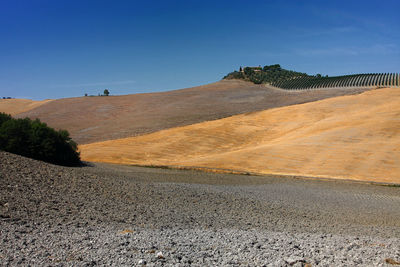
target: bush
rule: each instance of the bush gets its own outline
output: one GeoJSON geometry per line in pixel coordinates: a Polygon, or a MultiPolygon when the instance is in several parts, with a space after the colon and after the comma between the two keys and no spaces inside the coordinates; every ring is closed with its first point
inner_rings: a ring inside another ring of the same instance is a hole
{"type": "Polygon", "coordinates": [[[0,113],[0,149],[9,152],[59,165],[70,166],[77,166],[81,164],[79,152],[77,152],[77,144],[69,137],[69,133],[64,130],[57,131],[49,127],[44,123],[37,119],[35,120],[30,120],[29,118],[21,119],[15,119],[4,113],[0,113]]]}

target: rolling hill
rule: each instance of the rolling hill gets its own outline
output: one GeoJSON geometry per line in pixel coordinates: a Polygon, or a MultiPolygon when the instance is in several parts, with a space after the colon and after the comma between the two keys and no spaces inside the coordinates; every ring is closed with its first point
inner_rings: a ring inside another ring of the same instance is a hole
{"type": "Polygon", "coordinates": [[[27,112],[38,107],[47,103],[51,102],[53,100],[33,101],[35,100],[23,99],[0,99],[0,112],[5,112],[11,115],[16,115],[20,113],[27,112]]]}
{"type": "MultiPolygon", "coordinates": [[[[294,91],[282,90],[239,80],[224,80],[218,82],[202,86],[166,92],[115,96],[65,98],[51,101],[29,110],[20,110],[15,117],[22,117],[39,118],[53,128],[64,129],[68,130],[75,141],[80,144],[86,144],[101,141],[141,135],[165,129],[218,119],[238,114],[313,101],[341,95],[356,94],[367,90],[358,88],[346,89],[341,88],[335,89],[325,89],[309,91],[294,91]]],[[[10,106],[3,107],[0,101],[0,111],[9,112],[10,106]]]]}
{"type": "Polygon", "coordinates": [[[252,112],[218,120],[204,122],[188,126],[169,129],[145,135],[84,145],[80,146],[81,155],[84,160],[126,164],[179,166],[222,169],[265,174],[275,174],[309,176],[384,182],[400,183],[400,90],[396,88],[388,88],[368,91],[358,95],[336,97],[314,102],[277,108],[256,112],[252,112]]]}

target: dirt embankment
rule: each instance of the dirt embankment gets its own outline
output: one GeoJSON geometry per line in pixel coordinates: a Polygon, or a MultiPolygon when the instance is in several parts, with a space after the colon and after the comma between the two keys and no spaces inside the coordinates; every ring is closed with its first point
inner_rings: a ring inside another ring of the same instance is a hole
{"type": "Polygon", "coordinates": [[[79,146],[84,160],[127,164],[184,166],[239,170],[264,174],[280,174],[349,179],[396,183],[400,184],[400,91],[397,87],[374,90],[351,96],[344,96],[303,104],[244,114],[218,120],[165,130],[150,134],[136,137],[89,144],[79,146]]]}
{"type": "Polygon", "coordinates": [[[193,124],[205,121],[218,119],[242,113],[314,101],[335,96],[360,93],[366,89],[338,89],[303,91],[288,91],[270,88],[243,81],[229,80],[191,88],[159,93],[138,94],[119,96],[97,97],[85,97],[60,99],[18,115],[20,117],[39,118],[51,127],[67,129],[75,141],[82,144],[134,136],[158,131],[169,128],[193,124]]]}

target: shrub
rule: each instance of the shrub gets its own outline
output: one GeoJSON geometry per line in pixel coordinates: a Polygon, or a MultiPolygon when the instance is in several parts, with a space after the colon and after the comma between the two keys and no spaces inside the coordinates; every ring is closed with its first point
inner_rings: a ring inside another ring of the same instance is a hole
{"type": "Polygon", "coordinates": [[[80,159],[79,152],[77,152],[77,145],[70,137],[68,132],[64,130],[57,131],[49,127],[38,119],[32,120],[28,118],[22,119],[15,119],[4,113],[0,113],[0,149],[9,152],[59,165],[70,166],[77,166],[81,164],[80,159]]]}

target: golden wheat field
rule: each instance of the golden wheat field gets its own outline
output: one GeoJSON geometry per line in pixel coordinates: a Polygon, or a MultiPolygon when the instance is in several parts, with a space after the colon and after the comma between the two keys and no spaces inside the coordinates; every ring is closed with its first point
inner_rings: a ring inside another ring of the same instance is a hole
{"type": "Polygon", "coordinates": [[[53,100],[46,99],[48,100],[36,101],[28,99],[0,99],[0,112],[4,112],[11,115],[15,115],[21,113],[29,111],[42,105],[50,102],[53,100]]]}
{"type": "Polygon", "coordinates": [[[302,104],[233,116],[227,118],[164,130],[150,134],[134,137],[95,143],[79,146],[83,160],[124,164],[179,166],[213,168],[252,172],[263,174],[277,174],[350,179],[369,181],[400,183],[400,90],[395,88],[384,88],[365,92],[359,95],[343,96],[302,104]]]}

